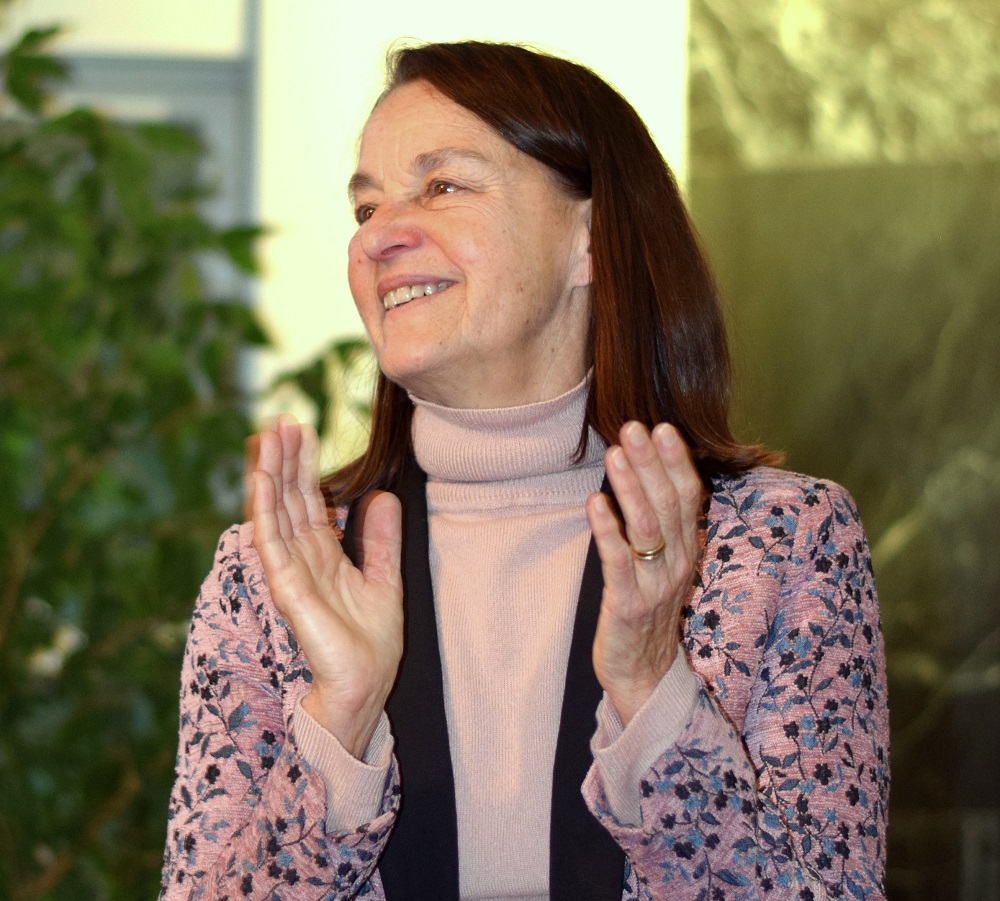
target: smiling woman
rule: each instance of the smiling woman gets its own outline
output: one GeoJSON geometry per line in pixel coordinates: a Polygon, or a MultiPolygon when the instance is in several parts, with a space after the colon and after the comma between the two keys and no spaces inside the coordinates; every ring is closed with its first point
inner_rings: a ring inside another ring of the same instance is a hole
{"type": "Polygon", "coordinates": [[[590,243],[590,200],[569,198],[544,165],[517,150],[481,120],[426,83],[419,81],[399,86],[377,106],[364,131],[352,193],[360,226],[349,248],[350,287],[385,376],[425,400],[452,407],[477,408],[509,407],[544,400],[563,393],[582,381],[587,367],[584,352],[589,321],[590,243]]]}
{"type": "Polygon", "coordinates": [[[466,42],[405,48],[391,58],[388,88],[367,121],[351,190],[358,227],[350,246],[349,283],[380,363],[371,441],[359,460],[319,481],[315,432],[285,417],[256,441],[252,521],[226,532],[196,609],[185,662],[180,747],[161,897],[301,898],[304,884],[322,898],[455,899],[754,899],[881,898],[888,780],[885,674],[877,603],[864,534],[850,496],[836,485],[768,468],[773,456],[735,442],[728,425],[728,364],[718,298],[671,174],[632,106],[585,67],[511,45],[466,42]]]}

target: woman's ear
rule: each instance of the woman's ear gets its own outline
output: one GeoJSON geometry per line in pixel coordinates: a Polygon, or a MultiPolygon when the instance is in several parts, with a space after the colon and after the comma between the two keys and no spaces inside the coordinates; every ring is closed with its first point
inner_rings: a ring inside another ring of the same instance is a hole
{"type": "Polygon", "coordinates": [[[577,210],[578,222],[575,234],[574,259],[572,274],[572,282],[574,287],[589,287],[593,279],[592,271],[591,238],[591,221],[592,202],[589,198],[583,201],[579,201],[577,210]]]}

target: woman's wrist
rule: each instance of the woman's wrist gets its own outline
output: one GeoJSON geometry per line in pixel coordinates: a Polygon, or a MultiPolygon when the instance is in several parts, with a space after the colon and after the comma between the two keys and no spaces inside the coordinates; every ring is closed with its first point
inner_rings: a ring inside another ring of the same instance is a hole
{"type": "Polygon", "coordinates": [[[302,698],[301,705],[310,716],[341,743],[345,750],[358,760],[363,760],[380,720],[384,707],[384,698],[378,701],[373,695],[371,701],[351,711],[345,710],[342,706],[327,703],[321,691],[315,687],[302,698]]]}
{"type": "Polygon", "coordinates": [[[632,674],[611,677],[611,674],[603,673],[602,687],[622,722],[623,726],[627,726],[635,714],[653,694],[663,677],[670,669],[677,655],[677,645],[672,642],[668,647],[663,649],[654,667],[650,668],[643,677],[632,674]]]}

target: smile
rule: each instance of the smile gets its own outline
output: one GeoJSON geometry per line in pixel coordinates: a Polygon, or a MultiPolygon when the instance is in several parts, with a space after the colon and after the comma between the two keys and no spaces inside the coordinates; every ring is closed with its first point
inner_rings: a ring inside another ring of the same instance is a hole
{"type": "Polygon", "coordinates": [[[382,299],[385,310],[389,310],[407,303],[415,298],[431,295],[444,290],[453,283],[446,281],[442,281],[435,284],[429,283],[401,287],[388,292],[382,299]]]}

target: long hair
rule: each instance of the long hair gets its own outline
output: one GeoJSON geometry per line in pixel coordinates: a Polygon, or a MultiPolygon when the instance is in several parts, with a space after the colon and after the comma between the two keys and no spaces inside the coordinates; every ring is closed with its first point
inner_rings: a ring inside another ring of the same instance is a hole
{"type": "MultiPolygon", "coordinates": [[[[403,84],[422,80],[484,121],[513,146],[547,166],[571,198],[592,198],[591,247],[592,266],[591,311],[587,356],[593,369],[579,451],[584,452],[590,427],[611,445],[625,421],[637,420],[650,427],[660,422],[674,423],[690,447],[702,478],[741,471],[778,458],[757,447],[738,443],[729,428],[730,365],[719,295],[673,176],[639,115],[615,89],[586,67],[517,45],[469,41],[398,48],[389,53],[386,94],[403,84]]],[[[348,504],[373,488],[391,488],[410,450],[412,405],[403,389],[379,374],[376,387],[371,438],[367,450],[356,460],[327,478],[323,485],[330,503],[348,504]]]]}

